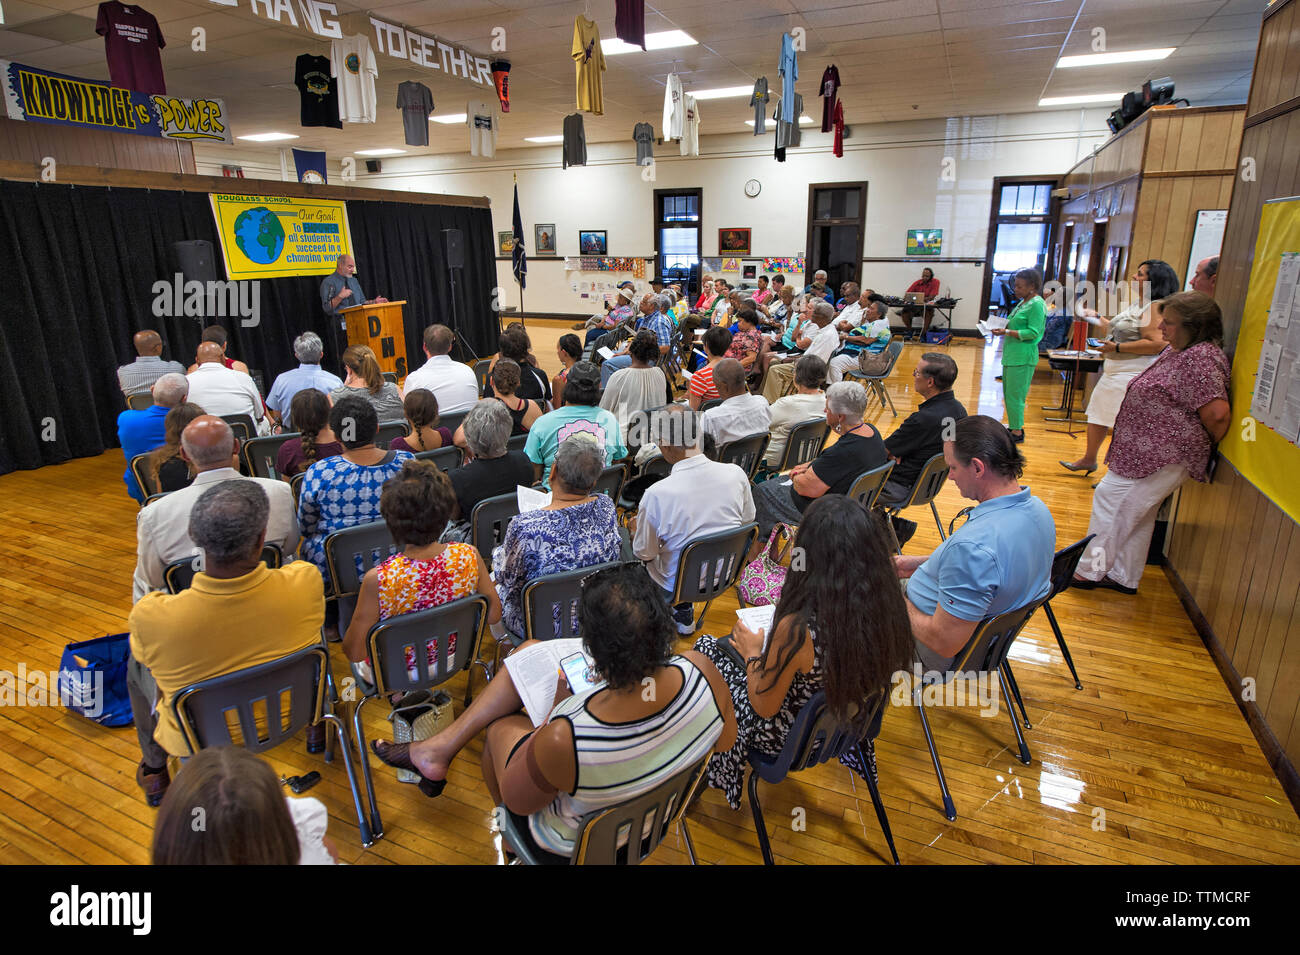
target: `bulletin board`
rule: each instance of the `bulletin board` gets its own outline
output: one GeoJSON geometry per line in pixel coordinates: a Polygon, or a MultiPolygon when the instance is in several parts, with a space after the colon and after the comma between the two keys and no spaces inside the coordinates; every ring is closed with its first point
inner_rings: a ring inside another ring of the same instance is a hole
{"type": "Polygon", "coordinates": [[[1245,478],[1295,520],[1300,521],[1300,481],[1295,480],[1300,461],[1300,311],[1300,196],[1269,201],[1263,205],[1252,270],[1233,362],[1230,393],[1234,421],[1219,448],[1245,478]]]}

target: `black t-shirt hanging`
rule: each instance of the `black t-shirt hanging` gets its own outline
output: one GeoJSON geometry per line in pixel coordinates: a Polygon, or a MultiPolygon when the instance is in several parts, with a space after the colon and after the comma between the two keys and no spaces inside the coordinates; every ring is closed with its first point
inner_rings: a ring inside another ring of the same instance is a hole
{"type": "Polygon", "coordinates": [[[330,58],[311,54],[301,54],[296,59],[295,83],[300,93],[300,124],[304,127],[321,127],[342,128],[339,112],[337,86],[337,80],[331,76],[330,58]]]}

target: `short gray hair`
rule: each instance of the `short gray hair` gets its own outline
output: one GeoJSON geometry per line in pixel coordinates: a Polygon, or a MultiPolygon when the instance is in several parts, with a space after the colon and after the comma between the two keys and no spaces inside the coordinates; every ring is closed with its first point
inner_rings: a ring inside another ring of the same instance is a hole
{"type": "Polygon", "coordinates": [[[555,478],[564,488],[573,493],[590,494],[601,474],[605,465],[604,451],[589,432],[578,432],[567,438],[561,443],[554,459],[555,478]]]}
{"type": "Polygon", "coordinates": [[[189,388],[189,382],[185,375],[178,373],[168,373],[159,377],[155,382],[152,389],[153,400],[156,405],[168,408],[172,408],[184,402],[188,396],[189,388]]]}
{"type": "Polygon", "coordinates": [[[309,331],[298,336],[293,343],[294,356],[301,362],[307,364],[319,364],[323,355],[323,343],[316,333],[309,331]]]}
{"type": "Polygon", "coordinates": [[[208,488],[198,499],[191,512],[188,527],[190,538],[201,550],[207,561],[225,563],[250,555],[259,538],[267,527],[269,512],[269,498],[255,480],[237,478],[220,482],[208,488]]]}
{"type": "Polygon", "coordinates": [[[671,404],[654,410],[638,412],[649,416],[650,433],[653,440],[660,448],[673,447],[689,450],[702,448],[704,436],[699,413],[686,405],[671,404]]]}
{"type": "Polygon", "coordinates": [[[824,279],[828,277],[828,274],[825,270],[819,269],[814,272],[814,279],[820,278],[824,279]]]}
{"type": "Polygon", "coordinates": [[[480,399],[470,410],[462,422],[466,443],[474,458],[489,459],[498,458],[505,454],[513,423],[510,413],[504,404],[496,398],[480,399]]]}
{"type": "Polygon", "coordinates": [[[814,317],[825,319],[833,318],[835,314],[834,306],[823,299],[819,299],[814,305],[813,310],[814,317]]]}
{"type": "Polygon", "coordinates": [[[668,295],[662,293],[650,296],[656,310],[661,312],[665,312],[673,306],[673,302],[668,295]]]}
{"type": "Polygon", "coordinates": [[[882,301],[877,300],[869,303],[868,310],[874,309],[878,317],[877,320],[883,320],[888,318],[889,314],[889,307],[882,301]]]}
{"type": "Polygon", "coordinates": [[[235,436],[228,423],[222,420],[220,425],[213,424],[213,428],[224,429],[224,439],[207,446],[195,447],[187,434],[188,428],[182,432],[181,445],[187,458],[200,470],[213,468],[220,465],[228,465],[235,452],[235,436]]]}
{"type": "Polygon", "coordinates": [[[868,397],[865,389],[859,382],[842,381],[829,386],[825,392],[827,405],[833,413],[847,416],[853,420],[861,420],[868,403],[868,397]]]}

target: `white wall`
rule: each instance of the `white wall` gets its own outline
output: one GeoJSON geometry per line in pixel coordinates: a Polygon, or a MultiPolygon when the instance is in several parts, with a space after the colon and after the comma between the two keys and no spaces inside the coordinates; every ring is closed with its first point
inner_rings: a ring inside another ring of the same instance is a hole
{"type": "MultiPolygon", "coordinates": [[[[806,126],[801,148],[790,150],[785,164],[773,161],[771,135],[703,136],[699,158],[680,158],[676,144],[656,146],[655,181],[647,181],[634,162],[634,143],[628,142],[589,145],[587,166],[561,169],[559,145],[499,152],[494,159],[474,159],[463,153],[383,160],[383,172],[371,176],[359,160],[356,186],[491,197],[495,231],[511,230],[513,174],[517,174],[524,227],[531,249],[534,222],[556,223],[558,240],[556,263],[531,254],[525,301],[529,311],[576,313],[595,309],[571,290],[572,280],[616,282],[627,275],[565,272],[563,256],[576,256],[579,229],[606,229],[611,257],[652,256],[654,188],[702,187],[703,253],[716,257],[718,228],[751,228],[754,256],[793,256],[805,253],[809,183],[867,180],[868,186],[865,259],[904,257],[906,232],[910,228],[943,229],[943,255],[929,264],[952,295],[963,299],[954,316],[957,327],[974,327],[983,275],[983,264],[948,262],[948,258],[984,258],[993,177],[1063,173],[1108,136],[1103,109],[928,120],[853,127],[841,159],[830,154],[830,135],[806,126]],[[763,189],[755,200],[743,195],[743,184],[757,178],[763,189]],[[955,178],[943,178],[946,157],[955,178]]],[[[220,163],[242,163],[247,176],[280,179],[280,162],[276,149],[195,146],[198,173],[220,175],[220,163]]],[[[866,262],[863,282],[884,293],[901,294],[924,267],[919,262],[866,262]]],[[[497,263],[504,305],[518,304],[518,293],[507,261],[497,263]]],[[[337,157],[331,157],[331,182],[338,182],[337,157]]],[[[466,135],[459,127],[446,131],[453,137],[466,135]]]]}

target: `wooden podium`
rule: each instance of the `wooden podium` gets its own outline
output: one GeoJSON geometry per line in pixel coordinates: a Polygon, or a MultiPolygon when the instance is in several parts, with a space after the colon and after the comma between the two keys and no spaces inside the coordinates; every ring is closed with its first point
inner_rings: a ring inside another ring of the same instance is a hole
{"type": "Polygon", "coordinates": [[[374,351],[382,372],[395,372],[399,379],[404,379],[408,372],[405,347],[405,333],[403,311],[404,301],[365,304],[339,309],[339,314],[345,317],[348,345],[367,345],[374,351]]]}

